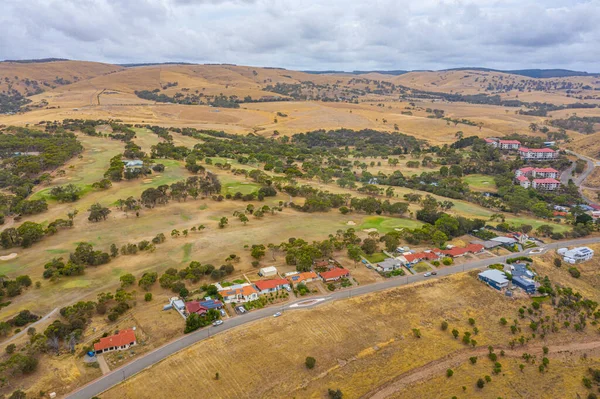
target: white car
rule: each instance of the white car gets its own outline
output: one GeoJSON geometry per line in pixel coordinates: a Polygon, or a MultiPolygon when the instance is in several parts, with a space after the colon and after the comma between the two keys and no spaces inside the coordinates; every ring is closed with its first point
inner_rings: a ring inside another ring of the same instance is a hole
{"type": "Polygon", "coordinates": [[[273,317],[278,317],[282,315],[282,313],[280,312],[278,312],[274,314],[273,317]]]}
{"type": "Polygon", "coordinates": [[[432,273],[428,272],[423,275],[424,277],[428,277],[432,275],[430,274],[432,273]]]}
{"type": "Polygon", "coordinates": [[[223,322],[222,320],[221,320],[217,320],[213,322],[213,326],[218,326],[224,323],[223,322]]]}

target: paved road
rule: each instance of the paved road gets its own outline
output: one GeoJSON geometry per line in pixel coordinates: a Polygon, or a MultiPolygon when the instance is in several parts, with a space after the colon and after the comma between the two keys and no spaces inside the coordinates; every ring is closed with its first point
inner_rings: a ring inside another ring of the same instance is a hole
{"type": "Polygon", "coordinates": [[[543,251],[537,254],[533,248],[517,253],[469,262],[462,265],[441,268],[436,276],[425,278],[423,274],[395,277],[373,284],[355,287],[347,290],[337,291],[322,297],[299,300],[279,307],[271,307],[253,311],[246,314],[225,320],[221,326],[215,327],[209,327],[184,336],[161,347],[128,364],[121,367],[95,380],[78,390],[68,395],[67,399],[87,399],[100,394],[128,378],[182,350],[217,333],[265,318],[270,317],[276,312],[297,309],[305,309],[336,300],[375,292],[405,285],[428,279],[432,279],[476,269],[481,269],[495,263],[505,262],[507,258],[526,255],[535,256],[548,250],[567,246],[592,244],[600,242],[600,237],[593,237],[547,244],[542,246],[543,251]],[[303,303],[309,303],[304,306],[297,306],[303,303]]]}
{"type": "Polygon", "coordinates": [[[562,185],[567,185],[569,180],[571,178],[577,187],[578,185],[580,194],[587,203],[591,205],[598,205],[595,201],[585,196],[582,191],[583,184],[587,177],[592,173],[596,166],[600,166],[598,161],[586,156],[567,150],[566,152],[577,157],[582,160],[586,161],[587,165],[583,173],[576,177],[572,177],[572,172],[577,164],[574,161],[571,166],[561,174],[560,178],[562,185]]]}

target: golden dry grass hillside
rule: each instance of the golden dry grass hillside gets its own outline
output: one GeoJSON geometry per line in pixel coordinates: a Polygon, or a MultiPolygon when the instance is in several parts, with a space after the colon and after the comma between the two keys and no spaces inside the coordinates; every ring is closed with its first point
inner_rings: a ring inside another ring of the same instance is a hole
{"type": "Polygon", "coordinates": [[[114,65],[95,62],[77,61],[52,61],[54,62],[30,63],[0,62],[0,92],[14,89],[23,94],[36,93],[36,86],[45,91],[51,90],[60,86],[66,85],[80,81],[88,80],[97,76],[113,73],[123,69],[122,67],[114,65]]]}

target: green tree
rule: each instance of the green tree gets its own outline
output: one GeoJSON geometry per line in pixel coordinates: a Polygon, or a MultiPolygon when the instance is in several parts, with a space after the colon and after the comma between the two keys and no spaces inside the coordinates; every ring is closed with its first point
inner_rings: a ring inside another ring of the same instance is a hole
{"type": "Polygon", "coordinates": [[[310,357],[310,356],[305,359],[305,364],[306,368],[311,369],[315,368],[316,360],[314,357],[310,357]]]}
{"type": "Polygon", "coordinates": [[[448,378],[452,377],[454,373],[452,369],[447,369],[446,374],[446,375],[448,378]]]}
{"type": "Polygon", "coordinates": [[[129,273],[120,277],[121,287],[125,287],[133,285],[135,282],[135,278],[133,274],[129,273]]]}

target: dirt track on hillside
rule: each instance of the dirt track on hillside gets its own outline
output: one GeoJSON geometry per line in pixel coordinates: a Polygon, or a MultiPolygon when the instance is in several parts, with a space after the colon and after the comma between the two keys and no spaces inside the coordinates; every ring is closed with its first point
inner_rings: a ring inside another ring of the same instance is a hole
{"type": "MultiPolygon", "coordinates": [[[[488,354],[488,350],[485,346],[476,348],[460,350],[410,371],[400,375],[391,381],[362,396],[361,398],[379,399],[383,399],[388,397],[395,393],[400,391],[412,384],[429,379],[444,373],[448,369],[455,368],[461,364],[467,362],[471,356],[484,356],[488,354]]],[[[600,348],[600,341],[593,341],[589,342],[578,342],[555,346],[549,346],[549,355],[565,352],[576,352],[587,351],[600,348]]],[[[514,349],[500,347],[495,349],[496,354],[504,349],[506,357],[521,358],[524,352],[532,353],[536,350],[541,351],[544,344],[537,344],[533,345],[519,346],[514,349]]]]}

